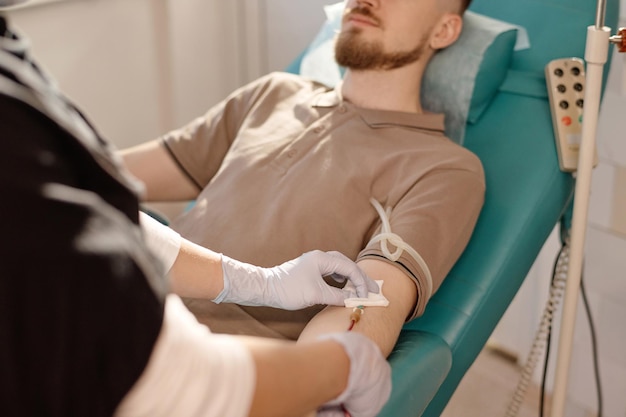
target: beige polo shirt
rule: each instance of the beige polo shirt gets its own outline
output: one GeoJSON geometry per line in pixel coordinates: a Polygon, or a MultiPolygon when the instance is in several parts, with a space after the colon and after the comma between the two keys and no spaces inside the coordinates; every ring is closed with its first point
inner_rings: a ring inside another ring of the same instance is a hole
{"type": "MultiPolygon", "coordinates": [[[[238,90],[203,116],[181,129],[167,134],[162,141],[181,168],[200,189],[194,208],[173,221],[173,228],[190,240],[239,260],[263,266],[274,266],[312,249],[337,250],[354,259],[374,258],[394,264],[416,283],[419,301],[409,319],[422,315],[427,302],[426,275],[431,274],[433,291],[437,289],[467,244],[483,202],[485,186],[482,166],[475,155],[444,137],[443,115],[404,113],[360,108],[342,100],[339,92],[291,74],[272,73],[238,90]],[[384,207],[391,207],[390,230],[417,252],[427,266],[428,272],[406,250],[395,263],[384,258],[379,242],[367,244],[381,229],[381,219],[369,199],[374,198],[384,207]]],[[[192,308],[218,318],[204,320],[214,331],[239,332],[246,328],[242,321],[256,320],[254,334],[296,338],[306,323],[321,307],[289,312],[269,308],[207,305],[198,300],[188,303],[192,308]]]]}

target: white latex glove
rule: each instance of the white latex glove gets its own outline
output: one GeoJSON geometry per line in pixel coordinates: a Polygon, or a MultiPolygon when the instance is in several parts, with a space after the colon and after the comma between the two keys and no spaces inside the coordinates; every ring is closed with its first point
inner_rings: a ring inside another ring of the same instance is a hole
{"type": "Polygon", "coordinates": [[[339,252],[326,252],[315,250],[304,254],[297,258],[272,268],[264,268],[240,262],[222,255],[224,289],[213,301],[217,303],[227,302],[250,306],[267,306],[290,310],[295,310],[318,304],[343,305],[344,299],[354,297],[354,292],[330,286],[321,277],[330,275],[338,282],[349,280],[355,285],[358,297],[367,297],[368,292],[378,293],[379,289],[376,283],[370,278],[351,260],[339,252]]]}
{"type": "Polygon", "coordinates": [[[376,344],[368,338],[356,332],[345,332],[319,336],[319,340],[331,339],[342,344],[350,359],[350,371],[347,389],[339,397],[323,406],[317,413],[318,417],[346,416],[342,408],[342,404],[352,417],[373,417],[377,415],[389,398],[391,391],[391,367],[376,344]]]}

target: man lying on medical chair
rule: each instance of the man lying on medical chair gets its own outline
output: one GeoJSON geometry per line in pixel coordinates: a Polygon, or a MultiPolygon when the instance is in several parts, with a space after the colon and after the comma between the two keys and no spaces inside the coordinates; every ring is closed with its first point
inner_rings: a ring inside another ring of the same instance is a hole
{"type": "Polygon", "coordinates": [[[171,226],[188,240],[249,263],[270,266],[314,248],[336,250],[355,260],[371,277],[384,282],[383,292],[390,305],[365,307],[358,323],[353,323],[352,309],[318,306],[294,312],[265,308],[218,304],[190,297],[184,302],[202,323],[219,332],[248,334],[306,341],[331,330],[361,332],[376,342],[384,354],[389,355],[405,322],[421,315],[427,303],[466,246],[483,203],[485,184],[481,163],[472,153],[445,137],[443,115],[425,112],[419,100],[424,69],[437,51],[454,43],[461,32],[467,0],[429,0],[418,2],[393,2],[382,0],[348,0],[336,46],[336,60],[347,69],[343,81],[335,90],[295,75],[272,73],[242,88],[186,126],[156,140],[122,152],[127,166],[146,186],[145,201],[195,200],[193,207],[172,221],[171,226]]]}

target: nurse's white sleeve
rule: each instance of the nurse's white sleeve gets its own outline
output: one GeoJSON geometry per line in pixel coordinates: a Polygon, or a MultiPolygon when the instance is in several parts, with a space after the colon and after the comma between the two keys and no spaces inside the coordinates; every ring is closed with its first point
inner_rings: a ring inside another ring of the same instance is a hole
{"type": "Polygon", "coordinates": [[[231,336],[213,334],[204,326],[200,324],[186,308],[178,296],[171,294],[166,299],[164,322],[146,369],[116,410],[115,417],[143,416],[148,417],[189,417],[194,416],[213,417],[239,417],[248,415],[255,387],[256,373],[252,356],[245,346],[231,336]]]}
{"type": "Polygon", "coordinates": [[[182,238],[179,234],[169,227],[162,224],[144,212],[140,212],[140,225],[144,233],[144,239],[146,244],[156,257],[160,260],[164,267],[166,272],[169,272],[175,261],[180,250],[182,238]]]}

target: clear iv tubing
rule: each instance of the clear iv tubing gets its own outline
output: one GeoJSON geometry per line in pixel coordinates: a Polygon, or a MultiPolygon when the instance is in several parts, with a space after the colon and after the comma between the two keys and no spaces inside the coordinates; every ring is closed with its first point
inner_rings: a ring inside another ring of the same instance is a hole
{"type": "Polygon", "coordinates": [[[566,238],[563,245],[556,262],[554,270],[554,276],[551,284],[549,298],[544,309],[543,315],[529,354],[523,369],[515,392],[506,412],[506,417],[513,417],[517,416],[530,382],[537,363],[545,347],[555,313],[565,291],[568,270],[570,251],[569,238],[566,238]]]}
{"type": "Polygon", "coordinates": [[[391,231],[389,219],[391,212],[390,206],[385,211],[380,203],[372,197],[369,201],[377,211],[382,222],[382,231],[371,239],[370,243],[381,242],[381,249],[385,257],[390,260],[395,262],[399,259],[403,252],[407,252],[420,266],[425,276],[427,288],[425,293],[426,300],[430,299],[432,292],[432,277],[429,269],[426,263],[420,255],[399,236],[391,231]],[[392,254],[388,247],[389,242],[397,248],[392,254]]]}

